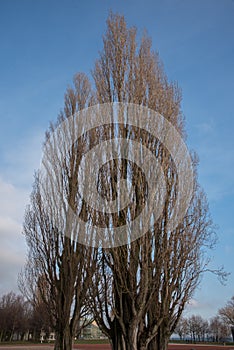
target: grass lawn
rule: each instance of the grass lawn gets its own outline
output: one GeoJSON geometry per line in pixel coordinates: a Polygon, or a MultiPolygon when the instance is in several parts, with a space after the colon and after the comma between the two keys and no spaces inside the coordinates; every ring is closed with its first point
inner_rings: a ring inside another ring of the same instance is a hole
{"type": "Polygon", "coordinates": [[[107,339],[84,339],[82,340],[77,340],[76,339],[75,344],[109,344],[109,340],[107,339]]]}

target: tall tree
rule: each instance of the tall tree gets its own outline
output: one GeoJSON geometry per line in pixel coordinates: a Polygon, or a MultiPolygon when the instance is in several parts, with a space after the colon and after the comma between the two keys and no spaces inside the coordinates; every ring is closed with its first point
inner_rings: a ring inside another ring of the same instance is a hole
{"type": "Polygon", "coordinates": [[[55,329],[56,337],[55,350],[71,350],[74,335],[78,335],[83,325],[82,318],[87,313],[86,302],[88,287],[95,269],[95,251],[87,245],[83,245],[78,242],[79,229],[76,225],[72,225],[68,212],[68,207],[76,212],[77,206],[77,171],[83,150],[81,144],[73,144],[71,148],[67,149],[66,139],[71,137],[71,130],[66,122],[68,118],[91,103],[92,95],[90,84],[87,77],[83,74],[77,74],[74,79],[74,88],[69,88],[66,93],[64,110],[60,114],[57,124],[51,124],[50,129],[46,136],[44,148],[43,168],[36,175],[33,190],[31,196],[31,203],[26,211],[23,230],[29,250],[26,266],[20,277],[20,286],[22,291],[33,303],[35,308],[42,304],[46,306],[50,319],[51,327],[55,329]],[[63,125],[56,134],[56,129],[59,125],[63,125]]]}
{"type": "MultiPolygon", "coordinates": [[[[92,308],[99,326],[110,339],[113,350],[158,350],[165,350],[170,336],[174,330],[185,306],[199,282],[202,274],[206,269],[209,260],[206,256],[206,251],[214,246],[215,240],[206,198],[197,181],[196,174],[197,160],[193,157],[194,183],[194,195],[186,215],[177,227],[169,228],[167,224],[173,214],[173,205],[180,194],[177,194],[178,178],[173,161],[168,151],[159,140],[145,131],[133,126],[119,124],[116,117],[112,138],[118,124],[118,137],[137,141],[149,148],[161,164],[164,173],[166,193],[164,207],[159,218],[150,217],[154,224],[145,235],[126,245],[99,251],[99,276],[95,276],[92,298],[92,308]]],[[[138,46],[136,38],[136,28],[127,28],[124,16],[110,14],[107,23],[107,30],[103,40],[103,49],[93,71],[98,103],[110,103],[117,102],[137,104],[158,112],[172,124],[183,139],[184,137],[184,122],[180,108],[181,94],[177,84],[168,82],[158,55],[152,51],[150,39],[144,34],[138,46]]],[[[108,167],[102,168],[102,174],[110,186],[109,195],[113,201],[116,191],[115,183],[129,175],[134,194],[129,207],[117,214],[111,214],[111,219],[103,219],[117,227],[125,224],[127,220],[135,218],[143,208],[147,195],[147,187],[144,175],[137,166],[123,159],[111,161],[108,167]]],[[[102,190],[104,195],[106,190],[104,185],[102,190]]],[[[106,136],[99,138],[103,141],[106,136]]]]}
{"type": "Polygon", "coordinates": [[[41,171],[36,177],[31,203],[26,213],[24,231],[29,249],[29,256],[25,279],[34,282],[32,290],[36,295],[39,288],[39,295],[50,310],[57,334],[56,349],[71,349],[71,341],[85,305],[90,306],[97,322],[111,341],[113,350],[165,350],[170,336],[174,330],[185,306],[195,289],[208,265],[207,251],[215,242],[206,198],[197,181],[196,172],[197,163],[196,156],[191,156],[192,161],[187,165],[177,141],[185,139],[184,122],[180,106],[181,94],[177,84],[168,81],[159,58],[152,50],[150,40],[145,34],[138,45],[136,29],[127,27],[124,17],[110,14],[102,50],[92,73],[96,89],[94,99],[87,77],[82,74],[76,76],[73,88],[69,88],[65,97],[65,106],[56,125],[52,125],[46,139],[43,163],[46,176],[41,171]],[[95,156],[103,162],[101,168],[96,173],[96,158],[84,165],[83,159],[90,154],[89,150],[99,145],[108,145],[114,139],[127,141],[120,147],[114,143],[105,153],[105,147],[95,156]],[[183,184],[183,191],[190,191],[190,185],[194,190],[191,203],[187,203],[180,190],[180,175],[188,169],[194,172],[193,182],[189,181],[189,175],[183,184]],[[145,127],[128,122],[129,109],[136,114],[143,110],[140,121],[145,123],[145,127]],[[92,207],[83,195],[91,188],[91,201],[97,193],[100,199],[98,207],[92,207]],[[117,193],[123,182],[132,184],[123,186],[129,196],[129,203],[123,207],[120,203],[126,192],[117,193]],[[139,162],[131,160],[132,146],[140,143],[138,150],[139,162]],[[156,122],[158,130],[168,131],[162,138],[150,132],[156,122]],[[80,117],[86,117],[87,128],[79,131],[79,114],[82,110],[80,117]],[[147,216],[149,225],[146,231],[142,230],[142,211],[147,216]],[[100,123],[99,116],[103,116],[105,111],[109,113],[109,122],[100,123]],[[85,222],[86,226],[70,219],[74,213],[85,222]],[[105,200],[118,209],[105,212],[105,200]],[[164,144],[165,138],[169,138],[175,157],[170,152],[171,148],[164,144]],[[134,231],[129,222],[136,220],[139,224],[134,231]],[[94,179],[84,176],[87,167],[94,179]],[[188,209],[180,219],[182,206],[188,209]],[[120,236],[112,234],[115,228],[119,229],[120,236]],[[157,113],[161,115],[156,121],[151,117],[157,113]],[[172,218],[177,218],[176,225],[170,225],[172,218]],[[95,108],[85,109],[95,103],[100,104],[95,108]],[[159,214],[153,212],[156,201],[159,214]],[[152,203],[145,209],[148,197],[152,203]],[[169,134],[168,124],[174,133],[169,134]],[[153,158],[161,166],[156,167],[153,158]],[[100,235],[101,229],[104,233],[104,239],[100,235]],[[109,246],[102,243],[109,240],[109,246]],[[96,246],[100,249],[93,249],[89,246],[96,246]],[[143,167],[146,162],[148,167],[143,167]]]}

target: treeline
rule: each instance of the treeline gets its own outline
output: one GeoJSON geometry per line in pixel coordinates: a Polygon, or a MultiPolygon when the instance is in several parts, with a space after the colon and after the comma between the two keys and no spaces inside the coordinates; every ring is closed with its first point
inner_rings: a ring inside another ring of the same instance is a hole
{"type": "Polygon", "coordinates": [[[17,341],[30,340],[39,341],[41,332],[42,330],[47,333],[50,331],[49,320],[46,308],[42,303],[40,305],[34,306],[30,303],[24,299],[23,295],[18,295],[12,292],[11,292],[0,297],[0,342],[19,340],[17,341]]]}
{"type": "MultiPolygon", "coordinates": [[[[11,292],[0,297],[0,342],[9,341],[21,341],[26,340],[39,341],[41,333],[42,331],[49,339],[49,333],[53,330],[50,325],[49,316],[46,307],[42,303],[34,305],[25,300],[23,296],[11,292]]],[[[210,341],[215,342],[223,342],[232,336],[234,342],[234,322],[232,321],[234,317],[234,296],[232,299],[220,310],[216,316],[208,320],[198,315],[193,315],[189,317],[181,317],[175,330],[175,334],[179,336],[180,340],[196,342],[210,341]]]]}
{"type": "Polygon", "coordinates": [[[181,318],[176,328],[175,333],[181,338],[179,339],[184,341],[188,340],[194,342],[203,342],[207,341],[218,342],[224,342],[231,337],[232,327],[223,320],[223,318],[218,315],[214,317],[209,320],[204,319],[199,315],[193,315],[187,318],[181,318]]]}

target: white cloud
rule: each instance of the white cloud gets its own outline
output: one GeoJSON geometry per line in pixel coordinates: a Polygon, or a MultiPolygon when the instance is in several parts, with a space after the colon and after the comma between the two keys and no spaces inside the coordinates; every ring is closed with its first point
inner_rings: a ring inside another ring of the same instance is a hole
{"type": "Polygon", "coordinates": [[[200,307],[200,306],[199,302],[195,299],[191,299],[188,303],[188,307],[191,309],[195,309],[200,307]]]}
{"type": "Polygon", "coordinates": [[[12,184],[8,182],[7,182],[0,177],[0,216],[5,218],[9,220],[13,218],[15,220],[21,220],[25,205],[28,198],[29,191],[26,190],[19,187],[18,188],[12,184]]]}
{"type": "Polygon", "coordinates": [[[216,305],[214,300],[207,301],[209,300],[203,298],[203,301],[200,297],[199,300],[192,298],[188,303],[185,309],[184,315],[185,317],[189,317],[192,315],[199,315],[203,317],[208,319],[209,318],[212,316],[216,316],[215,315],[217,311],[217,303],[216,305]]]}
{"type": "Polygon", "coordinates": [[[17,281],[18,275],[24,264],[26,256],[26,245],[24,237],[22,233],[22,227],[25,209],[30,200],[30,193],[32,189],[33,177],[34,171],[39,168],[42,154],[42,144],[44,132],[30,133],[29,137],[22,140],[18,139],[12,143],[11,148],[7,148],[2,152],[0,174],[0,295],[9,291],[17,289],[17,281]]]}
{"type": "Polygon", "coordinates": [[[24,238],[22,234],[22,225],[25,207],[28,200],[28,191],[16,187],[10,183],[5,181],[0,177],[0,255],[0,294],[5,293],[11,290],[15,290],[17,286],[17,276],[24,263],[26,250],[24,238]]]}
{"type": "Polygon", "coordinates": [[[205,135],[203,134],[208,134],[212,136],[214,135],[216,130],[216,126],[214,120],[207,120],[205,121],[204,121],[195,125],[196,130],[203,136],[205,135]]]}

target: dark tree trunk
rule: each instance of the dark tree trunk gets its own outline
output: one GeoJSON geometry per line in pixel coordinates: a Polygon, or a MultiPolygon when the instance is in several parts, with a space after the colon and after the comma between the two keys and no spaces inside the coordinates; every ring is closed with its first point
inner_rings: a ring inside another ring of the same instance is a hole
{"type": "Polygon", "coordinates": [[[233,341],[234,343],[234,325],[233,327],[232,325],[231,330],[233,341]]]}
{"type": "Polygon", "coordinates": [[[110,339],[111,345],[112,350],[126,350],[126,349],[120,326],[117,320],[118,319],[115,319],[112,324],[113,325],[112,327],[110,339]]]}
{"type": "Polygon", "coordinates": [[[111,346],[112,350],[126,350],[124,342],[122,338],[122,335],[120,334],[115,334],[111,339],[111,346]]]}
{"type": "Polygon", "coordinates": [[[139,350],[137,345],[137,337],[138,333],[137,326],[134,322],[129,328],[128,333],[128,337],[126,343],[126,349],[129,350],[139,350]]]}
{"type": "Polygon", "coordinates": [[[149,344],[147,350],[167,350],[170,336],[169,336],[167,331],[162,327],[160,327],[157,334],[155,338],[153,338],[151,342],[149,344]]]}
{"type": "Polygon", "coordinates": [[[69,326],[56,332],[56,338],[55,343],[54,350],[72,350],[73,338],[70,329],[70,327],[69,326]]]}
{"type": "Polygon", "coordinates": [[[137,344],[137,327],[133,326],[134,327],[129,327],[125,336],[123,336],[123,333],[120,327],[117,322],[115,327],[116,331],[113,331],[113,336],[111,339],[112,350],[139,350],[137,344]]]}

